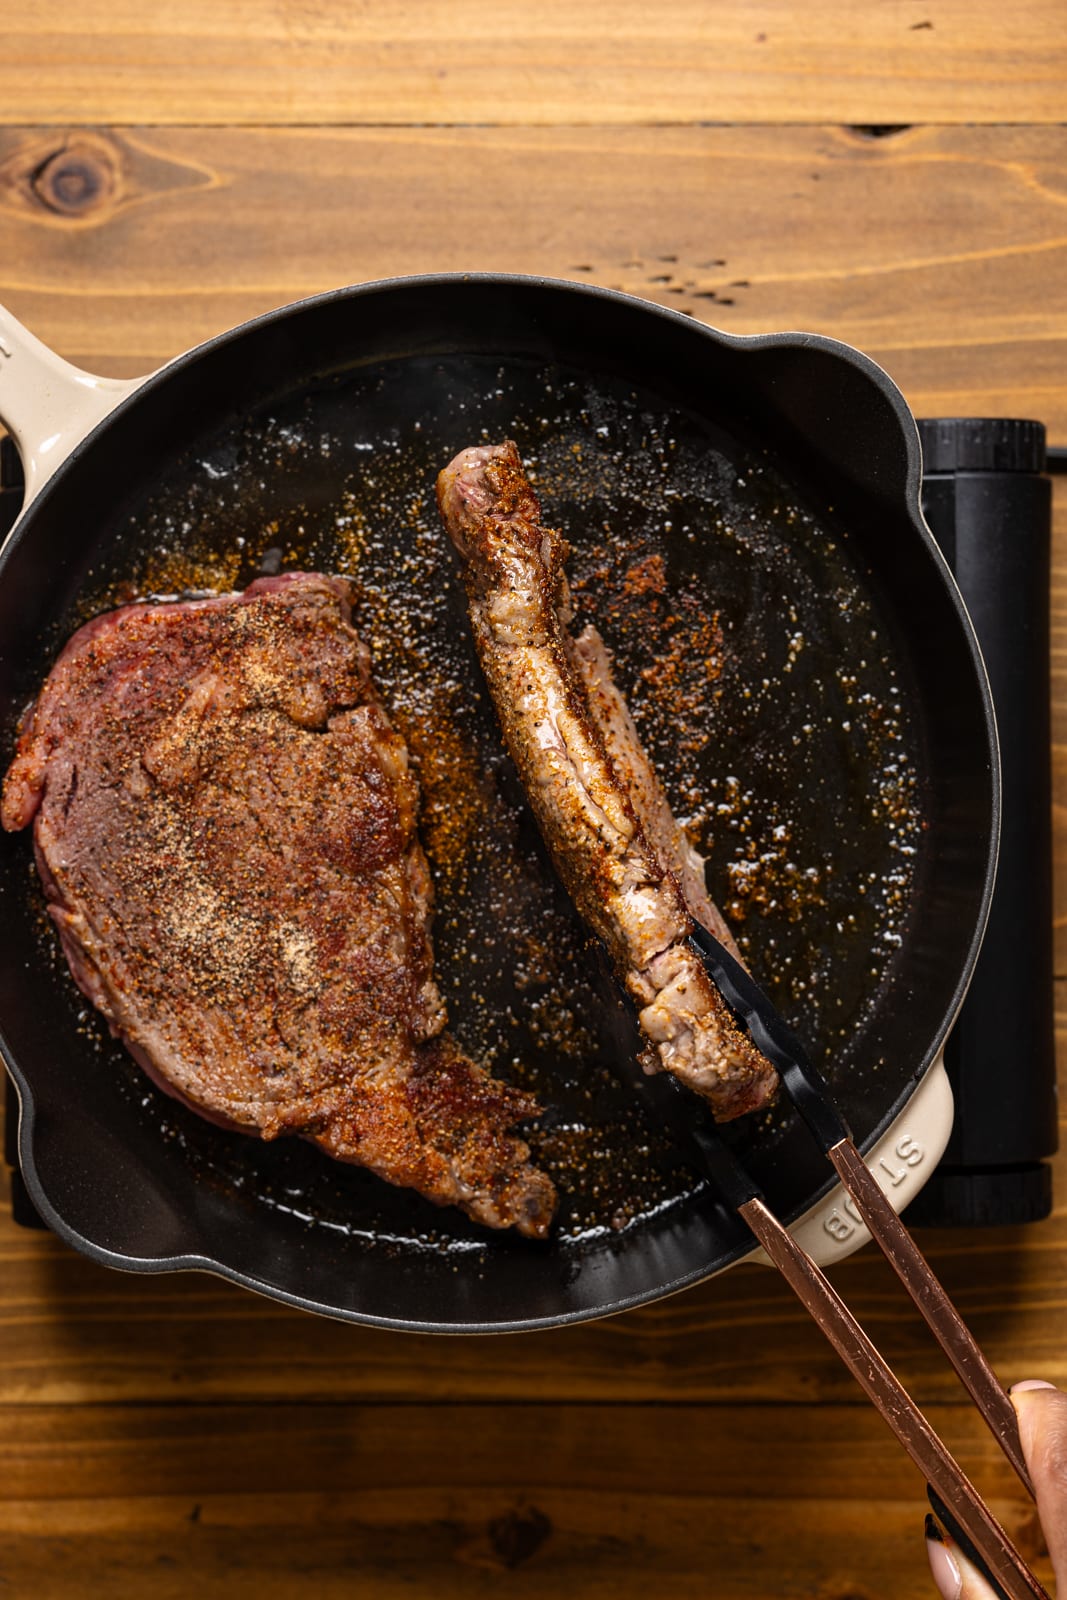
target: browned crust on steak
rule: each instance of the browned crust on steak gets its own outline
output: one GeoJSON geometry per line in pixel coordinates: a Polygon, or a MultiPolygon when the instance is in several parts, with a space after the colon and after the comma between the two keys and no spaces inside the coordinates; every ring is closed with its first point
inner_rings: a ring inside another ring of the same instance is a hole
{"type": "Polygon", "coordinates": [[[392,728],[370,680],[368,653],[350,624],[348,584],[313,573],[260,580],[242,594],[182,604],[129,606],[84,626],[64,649],[24,726],[3,790],[3,827],[34,826],[35,853],[51,913],[77,983],[158,1084],[212,1121],[269,1139],[291,1133],[488,1224],[544,1236],[554,1208],[555,1191],[510,1127],[539,1111],[533,1099],[493,1079],[441,1034],[446,1015],[432,973],[430,874],[416,832],[418,791],[403,741],[392,728]]]}
{"type": "Polygon", "coordinates": [[[707,892],[704,861],[675,818],[662,785],[645,752],[627,703],[613,679],[611,657],[597,629],[590,624],[575,639],[567,641],[569,659],[584,688],[587,706],[613,769],[626,791],[641,829],[661,866],[674,875],[691,916],[723,944],[738,961],[744,961],[728,923],[707,892]]]}
{"type": "Polygon", "coordinates": [[[642,825],[626,782],[609,759],[602,724],[611,713],[596,714],[575,663],[575,647],[560,617],[567,609],[564,538],[542,524],[539,502],[525,475],[516,445],[508,443],[465,449],[439,475],[436,493],[444,525],[463,559],[474,638],[509,749],[560,876],[585,920],[606,945],[618,976],[637,1006],[639,1021],[660,1065],[706,1097],[716,1117],[727,1120],[762,1105],[778,1082],[773,1068],[736,1024],[698,957],[687,944],[693,921],[674,872],[659,858],[642,825]]]}

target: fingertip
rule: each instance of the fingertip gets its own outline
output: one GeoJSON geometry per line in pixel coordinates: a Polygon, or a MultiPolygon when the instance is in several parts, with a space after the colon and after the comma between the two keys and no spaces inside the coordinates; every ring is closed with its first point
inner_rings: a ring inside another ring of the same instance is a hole
{"type": "Polygon", "coordinates": [[[925,1520],[926,1550],[932,1578],[943,1600],[960,1600],[962,1589],[962,1574],[953,1554],[945,1543],[945,1534],[933,1516],[928,1513],[925,1520]]]}
{"type": "Polygon", "coordinates": [[[1044,1380],[1026,1380],[1013,1386],[1009,1393],[1017,1415],[1021,1442],[1029,1463],[1039,1435],[1061,1416],[1061,1407],[1067,1407],[1067,1396],[1054,1385],[1044,1380]]]}
{"type": "Polygon", "coordinates": [[[943,1600],[994,1600],[994,1592],[980,1572],[964,1554],[956,1540],[928,1513],[925,1525],[927,1555],[933,1580],[943,1600]]]}

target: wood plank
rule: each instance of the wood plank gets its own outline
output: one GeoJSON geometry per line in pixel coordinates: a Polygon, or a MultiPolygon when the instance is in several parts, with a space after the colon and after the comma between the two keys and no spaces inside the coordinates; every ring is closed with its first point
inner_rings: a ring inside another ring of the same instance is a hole
{"type": "Polygon", "coordinates": [[[889,369],[918,413],[1040,414],[1058,439],[1067,439],[1067,396],[1062,357],[1067,332],[1066,129],[915,129],[880,140],[836,128],[776,128],[275,130],[261,129],[67,133],[48,128],[0,131],[0,205],[6,244],[0,264],[0,299],[71,359],[111,372],[144,370],[251,315],[338,284],[425,271],[488,270],[544,274],[621,288],[739,334],[810,328],[858,345],[889,369]]]}
{"type": "MultiPolygon", "coordinates": [[[[13,1592],[66,1600],[91,1592],[116,1596],[285,1596],[314,1583],[317,1594],[549,1595],[616,1596],[646,1592],[681,1597],[704,1591],[713,1574],[716,1597],[788,1596],[867,1597],[929,1593],[921,1531],[925,1502],[921,1481],[873,1412],[823,1404],[774,1410],[748,1406],[269,1406],[0,1408],[0,1574],[13,1592]]],[[[941,1407],[934,1420],[1021,1547],[1048,1579],[1032,1508],[969,1407],[941,1407]]]]}
{"type": "Polygon", "coordinates": [[[802,1493],[768,1511],[731,1500],[674,1502],[641,1484],[625,1497],[547,1489],[535,1502],[511,1500],[490,1489],[467,1497],[450,1492],[297,1496],[258,1495],[254,1499],[92,1502],[82,1507],[49,1499],[21,1507],[6,1531],[0,1522],[0,1576],[16,1594],[47,1600],[80,1600],[91,1592],[116,1600],[189,1600],[287,1600],[312,1590],[319,1600],[393,1600],[500,1600],[501,1594],[537,1600],[572,1594],[587,1600],[627,1600],[653,1592],[660,1600],[689,1600],[713,1579],[716,1600],[798,1600],[815,1595],[852,1600],[927,1599],[932,1590],[922,1539],[923,1499],[917,1494],[903,1506],[881,1498],[852,1498],[833,1503],[802,1493]]]}
{"type": "Polygon", "coordinates": [[[4,23],[4,121],[86,124],[180,123],[556,123],[725,121],[958,122],[1057,122],[1063,115],[1067,66],[1062,9],[1056,0],[1038,0],[1008,13],[992,0],[884,0],[875,7],[828,0],[802,8],[787,0],[677,0],[669,7],[650,7],[637,0],[594,0],[580,7],[558,0],[525,7],[514,0],[408,0],[388,7],[323,0],[187,0],[181,7],[135,5],[132,0],[88,0],[75,12],[53,0],[11,10],[4,23]]]}
{"type": "MultiPolygon", "coordinates": [[[[495,1477],[497,1487],[509,1493],[553,1482],[563,1489],[593,1487],[621,1493],[643,1478],[657,1493],[774,1500],[789,1498],[797,1489],[799,1457],[826,1456],[820,1484],[825,1495],[846,1497],[877,1478],[890,1498],[907,1499],[919,1486],[915,1472],[874,1412],[828,1403],[821,1406],[821,1438],[812,1440],[809,1406],[785,1406],[769,1417],[764,1409],[746,1404],[483,1405],[303,1404],[281,1400],[264,1403],[163,1406],[0,1406],[0,1519],[25,1501],[175,1497],[413,1490],[447,1481],[457,1491],[477,1489],[495,1477]],[[778,1460],[767,1460],[763,1453],[771,1426],[782,1450],[778,1460]],[[441,1450],[448,1438],[464,1440],[460,1451],[441,1450]]],[[[935,1407],[936,1423],[990,1493],[1009,1502],[1017,1497],[1011,1471],[966,1405],[935,1407]]]]}

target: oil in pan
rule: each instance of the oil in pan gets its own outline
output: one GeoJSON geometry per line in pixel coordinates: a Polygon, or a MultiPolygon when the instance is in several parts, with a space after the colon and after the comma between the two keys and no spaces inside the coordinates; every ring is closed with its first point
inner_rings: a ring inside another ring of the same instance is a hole
{"type": "MultiPolygon", "coordinates": [[[[127,600],[239,589],[264,570],[321,570],[345,573],[355,585],[354,623],[371,648],[375,681],[411,751],[422,789],[421,833],[436,883],[435,965],[455,1038],[477,1059],[536,1092],[547,1111],[530,1142],[561,1190],[561,1243],[633,1228],[691,1193],[696,1182],[614,1070],[638,1045],[598,954],[557,883],[503,747],[469,636],[464,592],[433,501],[436,472],[464,445],[514,437],[551,522],[566,533],[578,626],[593,620],[606,639],[641,736],[692,839],[709,861],[709,883],[755,974],[827,1069],[847,1111],[849,1065],[905,930],[923,821],[919,734],[909,718],[906,676],[878,607],[849,554],[847,533],[816,513],[769,459],[628,387],[525,361],[459,358],[412,358],[350,373],[284,399],[199,451],[131,519],[108,566],[127,574],[121,584],[88,585],[66,628],[127,600]]],[[[84,1025],[164,1137],[179,1140],[203,1179],[356,1240],[394,1238],[398,1249],[490,1249],[475,1225],[328,1160],[294,1140],[268,1146],[211,1127],[149,1088],[92,1016],[84,1025]]],[[[761,1136],[773,1135],[777,1111],[762,1115],[761,1136]]]]}

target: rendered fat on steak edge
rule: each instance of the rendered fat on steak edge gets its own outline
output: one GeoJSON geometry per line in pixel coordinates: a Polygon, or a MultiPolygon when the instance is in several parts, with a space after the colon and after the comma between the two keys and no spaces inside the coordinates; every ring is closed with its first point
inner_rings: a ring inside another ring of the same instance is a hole
{"type": "Polygon", "coordinates": [[[432,972],[429,872],[416,832],[417,788],[403,741],[391,726],[370,682],[368,653],[351,625],[347,583],[314,573],[255,581],[243,594],[183,603],[127,606],[84,625],[63,650],[23,726],[3,791],[2,825],[12,831],[33,822],[35,854],[50,910],[76,982],[156,1083],[210,1120],[268,1139],[292,1133],[440,1204],[456,1204],[481,1223],[543,1237],[556,1204],[553,1186],[528,1160],[528,1146],[508,1129],[539,1111],[534,1101],[469,1061],[443,1031],[445,1014],[432,972]]]}
{"type": "Polygon", "coordinates": [[[612,680],[607,652],[593,628],[573,640],[564,566],[568,548],[560,534],[542,525],[540,507],[513,442],[465,449],[439,474],[438,503],[446,529],[462,558],[475,642],[509,750],[563,883],[583,917],[609,950],[617,975],[637,1007],[641,1029],[652,1050],[651,1068],[668,1070],[707,1099],[717,1119],[728,1120],[765,1104],[777,1084],[776,1071],[738,1027],[699,958],[686,943],[696,918],[737,953],[728,929],[706,894],[701,860],[688,846],[639,741],[625,702],[612,680]]]}

